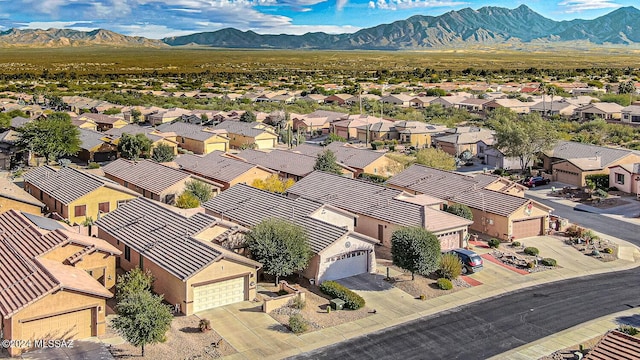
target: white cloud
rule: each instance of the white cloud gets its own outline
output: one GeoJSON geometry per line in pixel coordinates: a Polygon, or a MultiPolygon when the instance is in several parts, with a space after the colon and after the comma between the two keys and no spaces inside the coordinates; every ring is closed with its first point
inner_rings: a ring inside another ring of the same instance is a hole
{"type": "Polygon", "coordinates": [[[614,8],[620,7],[622,5],[617,4],[613,1],[609,0],[567,0],[559,3],[558,5],[564,8],[564,12],[569,13],[573,13],[580,12],[588,10],[592,10],[614,8]]]}
{"type": "Polygon", "coordinates": [[[253,30],[260,34],[283,34],[302,35],[311,32],[322,32],[330,34],[354,33],[362,29],[358,27],[347,25],[343,26],[335,25],[291,25],[287,26],[274,28],[258,28],[253,30]]]}
{"type": "Polygon", "coordinates": [[[151,39],[160,39],[165,37],[178,36],[189,35],[195,33],[190,30],[185,30],[173,29],[163,25],[143,24],[141,25],[122,25],[116,26],[113,30],[126,35],[132,35],[145,37],[151,39]]]}
{"type": "Polygon", "coordinates": [[[391,0],[387,1],[383,0],[377,0],[375,4],[372,0],[369,3],[369,8],[376,8],[384,10],[393,10],[415,8],[445,7],[457,6],[470,4],[467,2],[457,1],[435,0],[391,0]]]}
{"type": "Polygon", "coordinates": [[[342,11],[345,6],[348,2],[348,0],[336,0],[336,6],[338,11],[342,11]]]}
{"type": "Polygon", "coordinates": [[[81,31],[90,31],[94,30],[98,28],[90,22],[82,21],[50,21],[48,22],[34,22],[24,23],[20,24],[19,28],[28,29],[48,29],[52,28],[61,29],[65,28],[70,29],[81,31]]]}

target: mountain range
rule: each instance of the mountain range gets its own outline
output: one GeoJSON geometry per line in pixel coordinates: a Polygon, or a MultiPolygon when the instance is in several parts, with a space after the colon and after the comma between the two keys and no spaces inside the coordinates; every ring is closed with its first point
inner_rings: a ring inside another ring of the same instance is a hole
{"type": "Polygon", "coordinates": [[[413,16],[407,19],[360,30],[351,34],[328,34],[320,32],[301,35],[263,35],[250,31],[242,31],[231,28],[157,40],[123,35],[103,29],[86,32],[67,29],[28,30],[12,29],[0,33],[0,46],[58,47],[96,45],[123,46],[182,46],[195,45],[222,48],[300,49],[353,50],[409,50],[450,48],[474,45],[523,44],[548,44],[572,42],[583,42],[594,45],[640,45],[640,11],[634,7],[623,7],[593,20],[554,21],[535,12],[524,4],[514,9],[495,7],[485,7],[475,10],[468,8],[448,12],[439,16],[413,16]]]}

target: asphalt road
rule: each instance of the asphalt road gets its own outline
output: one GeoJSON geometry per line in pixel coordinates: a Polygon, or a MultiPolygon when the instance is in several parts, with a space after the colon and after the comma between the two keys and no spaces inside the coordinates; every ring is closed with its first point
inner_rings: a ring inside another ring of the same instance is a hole
{"type": "Polygon", "coordinates": [[[630,242],[640,247],[640,227],[637,225],[598,214],[575,210],[571,207],[552,201],[531,196],[525,196],[554,208],[554,214],[567,219],[571,222],[620,239],[630,242]]]}
{"type": "Polygon", "coordinates": [[[454,310],[433,315],[367,335],[352,339],[296,356],[291,359],[403,359],[485,359],[585,322],[633,307],[640,307],[640,272],[635,269],[621,272],[596,275],[546,284],[506,294],[460,307],[454,310]]]}

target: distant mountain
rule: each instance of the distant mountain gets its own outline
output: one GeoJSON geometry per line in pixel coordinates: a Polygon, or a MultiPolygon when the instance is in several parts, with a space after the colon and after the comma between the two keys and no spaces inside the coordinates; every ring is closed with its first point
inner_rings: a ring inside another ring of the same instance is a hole
{"type": "Polygon", "coordinates": [[[228,29],[162,39],[165,43],[173,46],[188,45],[200,45],[227,48],[319,49],[353,50],[357,49],[400,50],[457,47],[468,45],[487,44],[580,41],[587,41],[594,44],[615,44],[619,45],[640,44],[640,10],[633,7],[624,7],[593,20],[555,21],[544,17],[524,5],[511,9],[495,7],[485,7],[475,10],[468,8],[449,12],[436,17],[416,15],[407,19],[364,29],[352,34],[333,35],[322,33],[310,33],[303,35],[261,35],[251,31],[244,32],[234,29],[228,29]]]}
{"type": "Polygon", "coordinates": [[[68,29],[50,29],[46,30],[34,29],[11,29],[0,33],[0,47],[58,47],[99,45],[103,45],[125,47],[150,47],[167,46],[161,40],[153,40],[142,37],[137,37],[127,36],[107,30],[100,29],[87,32],[68,29]]]}

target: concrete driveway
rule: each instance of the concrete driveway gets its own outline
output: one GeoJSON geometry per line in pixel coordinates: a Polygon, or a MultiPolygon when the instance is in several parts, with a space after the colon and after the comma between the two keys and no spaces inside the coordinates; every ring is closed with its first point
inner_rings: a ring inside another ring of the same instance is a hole
{"type": "Polygon", "coordinates": [[[24,353],[21,357],[22,359],[37,360],[112,360],[114,358],[109,351],[106,344],[104,344],[98,341],[84,340],[82,341],[73,341],[73,348],[48,348],[40,349],[24,353]]]}

